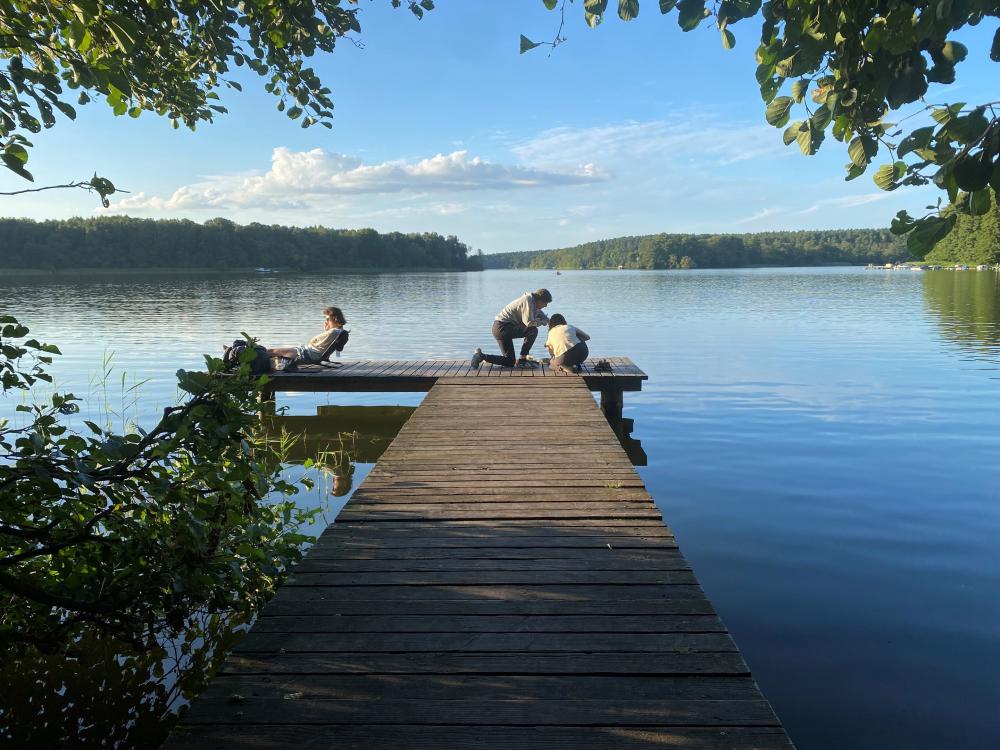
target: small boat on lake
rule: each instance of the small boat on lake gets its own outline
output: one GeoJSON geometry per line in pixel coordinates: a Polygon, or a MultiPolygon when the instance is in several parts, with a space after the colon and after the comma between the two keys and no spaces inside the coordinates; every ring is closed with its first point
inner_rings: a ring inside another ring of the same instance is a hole
{"type": "Polygon", "coordinates": [[[272,268],[262,267],[257,267],[259,268],[255,268],[255,272],[260,273],[275,273],[272,268]]]}

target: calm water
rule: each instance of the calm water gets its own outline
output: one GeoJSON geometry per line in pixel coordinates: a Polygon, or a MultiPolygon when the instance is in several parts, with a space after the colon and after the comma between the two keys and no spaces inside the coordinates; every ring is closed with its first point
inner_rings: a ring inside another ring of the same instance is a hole
{"type": "MultiPolygon", "coordinates": [[[[0,311],[13,312],[41,339],[59,344],[65,352],[56,371],[62,388],[92,395],[96,416],[102,399],[119,405],[121,382],[145,381],[130,414],[148,422],[175,397],[173,373],[247,330],[269,344],[300,343],[320,329],[322,306],[342,305],[353,330],[347,358],[466,357],[476,345],[490,345],[489,326],[496,309],[524,290],[547,285],[556,297],[551,308],[591,333],[594,355],[630,355],[651,377],[641,394],[626,394],[626,411],[650,459],[640,470],[703,584],[800,750],[844,748],[994,748],[1000,745],[1000,325],[1000,286],[994,272],[872,272],[855,268],[670,272],[507,272],[328,277],[156,278],[0,281],[0,311]],[[103,387],[96,382],[110,352],[115,375],[103,387]]],[[[284,395],[293,415],[313,415],[322,404],[417,404],[420,395],[284,395]]]]}

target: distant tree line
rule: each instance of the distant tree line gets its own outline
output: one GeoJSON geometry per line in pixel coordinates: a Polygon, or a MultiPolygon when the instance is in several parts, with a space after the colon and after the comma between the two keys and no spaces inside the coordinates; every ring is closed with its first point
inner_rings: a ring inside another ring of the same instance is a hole
{"type": "Polygon", "coordinates": [[[981,215],[972,215],[956,212],[957,218],[955,226],[949,234],[935,246],[933,250],[926,258],[927,262],[944,263],[960,263],[972,265],[1000,263],[1000,208],[994,198],[988,211],[981,215]]]}
{"type": "Polygon", "coordinates": [[[380,233],[370,229],[350,230],[315,227],[302,228],[254,223],[244,226],[219,217],[200,224],[186,220],[149,220],[119,217],[37,222],[23,219],[0,219],[0,268],[7,269],[189,269],[201,268],[240,269],[260,267],[331,272],[340,269],[423,269],[480,270],[479,255],[470,255],[468,247],[454,236],[445,237],[434,233],[380,233]]]}
{"type": "Polygon", "coordinates": [[[622,237],[592,242],[568,248],[487,255],[482,258],[486,268],[626,268],[639,269],[716,268],[759,266],[810,266],[834,264],[862,264],[904,260],[910,258],[904,242],[886,229],[846,229],[709,235],[667,234],[622,237]]]}

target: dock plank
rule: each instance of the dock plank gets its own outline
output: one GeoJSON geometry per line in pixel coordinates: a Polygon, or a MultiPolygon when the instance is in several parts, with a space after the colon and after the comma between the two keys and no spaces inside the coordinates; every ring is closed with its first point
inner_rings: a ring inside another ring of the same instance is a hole
{"type": "Polygon", "coordinates": [[[428,389],[428,394],[353,496],[271,601],[163,746],[169,750],[210,747],[528,750],[623,750],[680,747],[707,750],[788,750],[793,747],[604,416],[589,391],[609,387],[635,391],[646,377],[629,359],[613,357],[611,373],[594,372],[590,361],[581,375],[485,365],[474,371],[467,361],[372,361],[300,378],[278,375],[273,389],[428,389]]]}

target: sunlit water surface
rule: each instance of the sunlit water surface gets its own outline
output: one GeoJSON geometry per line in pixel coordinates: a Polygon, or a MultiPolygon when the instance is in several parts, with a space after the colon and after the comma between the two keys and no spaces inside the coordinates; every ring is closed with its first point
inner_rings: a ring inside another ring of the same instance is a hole
{"type": "MultiPolygon", "coordinates": [[[[476,345],[492,346],[488,328],[497,309],[524,290],[547,285],[557,310],[591,334],[593,355],[628,355],[651,376],[640,394],[627,394],[625,410],[650,459],[639,470],[765,692],[800,750],[847,748],[994,748],[1000,746],[1000,289],[994,272],[881,272],[850,268],[675,272],[515,272],[336,276],[154,277],[0,280],[0,311],[16,314],[40,338],[63,349],[56,371],[60,388],[89,396],[85,417],[134,402],[126,416],[147,423],[176,398],[174,370],[199,367],[202,356],[247,331],[269,344],[299,344],[321,329],[321,308],[334,303],[345,309],[352,335],[346,358],[467,357],[476,345]],[[120,393],[139,381],[138,398],[120,393]],[[113,375],[101,377],[109,354],[113,375]]],[[[295,415],[313,415],[322,404],[418,404],[417,394],[284,394],[280,399],[295,415]]],[[[323,504],[330,519],[341,503],[325,485],[305,503],[323,504]]],[[[359,465],[352,480],[359,484],[369,466],[359,465]]],[[[10,399],[0,404],[0,414],[13,413],[10,399]]]]}

